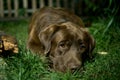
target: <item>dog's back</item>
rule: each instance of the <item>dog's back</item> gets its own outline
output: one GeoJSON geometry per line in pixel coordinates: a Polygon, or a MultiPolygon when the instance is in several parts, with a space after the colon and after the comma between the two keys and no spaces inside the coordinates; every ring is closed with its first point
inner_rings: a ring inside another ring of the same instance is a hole
{"type": "Polygon", "coordinates": [[[80,26],[80,27],[84,27],[84,25],[82,21],[78,16],[74,15],[75,14],[65,9],[57,8],[56,8],[45,7],[37,11],[33,14],[29,29],[29,33],[30,32],[32,27],[34,26],[32,25],[36,25],[38,28],[38,25],[40,29],[39,30],[43,27],[53,24],[60,24],[66,22],[72,22],[80,26]]]}

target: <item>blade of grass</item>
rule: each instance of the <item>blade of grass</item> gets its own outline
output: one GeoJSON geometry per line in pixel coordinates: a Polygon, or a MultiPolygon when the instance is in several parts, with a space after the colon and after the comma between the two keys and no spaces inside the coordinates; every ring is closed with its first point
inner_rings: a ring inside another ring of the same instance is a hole
{"type": "Polygon", "coordinates": [[[105,34],[108,30],[112,24],[114,20],[114,17],[112,17],[108,23],[108,25],[107,26],[103,32],[103,37],[105,34]]]}

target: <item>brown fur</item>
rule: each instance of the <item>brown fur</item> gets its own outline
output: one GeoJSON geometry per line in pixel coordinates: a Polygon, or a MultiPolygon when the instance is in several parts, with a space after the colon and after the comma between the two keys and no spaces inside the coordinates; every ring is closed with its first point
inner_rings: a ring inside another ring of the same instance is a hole
{"type": "Polygon", "coordinates": [[[84,26],[83,22],[82,21],[79,17],[68,11],[64,9],[48,8],[42,8],[34,13],[31,20],[29,28],[29,34],[27,48],[36,53],[44,55],[47,55],[52,63],[52,67],[56,70],[64,72],[67,70],[73,70],[81,67],[81,66],[83,62],[83,54],[85,58],[86,57],[91,57],[92,54],[91,54],[94,47],[95,46],[93,37],[90,35],[84,26]]]}

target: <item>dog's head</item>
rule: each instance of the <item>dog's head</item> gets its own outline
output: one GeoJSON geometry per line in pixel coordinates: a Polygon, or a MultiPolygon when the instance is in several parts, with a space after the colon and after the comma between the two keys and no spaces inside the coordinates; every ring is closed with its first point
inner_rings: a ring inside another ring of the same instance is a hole
{"type": "Polygon", "coordinates": [[[50,59],[52,61],[52,65],[54,69],[60,71],[65,72],[67,70],[74,71],[76,69],[80,68],[82,66],[83,58],[88,57],[91,57],[91,53],[94,47],[94,40],[85,29],[85,28],[77,26],[77,25],[70,23],[65,23],[64,25],[64,23],[61,25],[51,25],[43,30],[39,35],[40,42],[42,43],[44,47],[45,53],[50,59]],[[84,57],[83,56],[84,54],[84,57]]]}

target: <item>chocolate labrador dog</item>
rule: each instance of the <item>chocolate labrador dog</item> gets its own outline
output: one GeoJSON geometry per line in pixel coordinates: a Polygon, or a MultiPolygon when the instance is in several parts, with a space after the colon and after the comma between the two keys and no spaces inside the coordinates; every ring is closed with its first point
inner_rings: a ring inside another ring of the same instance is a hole
{"type": "Polygon", "coordinates": [[[59,9],[55,8],[45,7],[35,12],[32,17],[29,28],[29,35],[27,45],[28,49],[29,49],[35,53],[41,54],[47,56],[52,63],[52,65],[53,69],[57,71],[66,72],[67,70],[72,71],[77,70],[75,69],[81,68],[84,59],[93,57],[92,56],[92,52],[95,46],[95,42],[93,38],[88,32],[83,23],[81,19],[77,16],[71,12],[68,11],[64,9],[59,9]]]}

